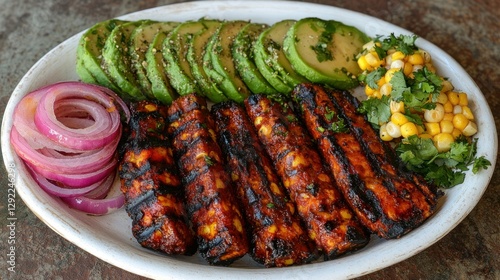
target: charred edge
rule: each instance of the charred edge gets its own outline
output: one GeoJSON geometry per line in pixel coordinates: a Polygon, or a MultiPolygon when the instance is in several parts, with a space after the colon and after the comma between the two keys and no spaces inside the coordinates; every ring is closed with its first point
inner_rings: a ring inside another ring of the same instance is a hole
{"type": "MultiPolygon", "coordinates": [[[[374,153],[364,137],[365,134],[364,129],[371,129],[376,135],[376,132],[366,119],[366,117],[361,115],[356,115],[354,117],[363,119],[363,127],[358,127],[354,126],[353,121],[345,110],[339,110],[361,144],[369,159],[373,163],[371,167],[377,167],[376,171],[385,176],[389,176],[386,170],[385,171],[380,163],[382,161],[394,166],[398,176],[404,180],[413,183],[421,193],[425,194],[426,200],[430,205],[436,205],[435,199],[440,196],[437,187],[427,183],[417,174],[406,169],[405,165],[388,144],[378,138],[374,139],[382,148],[384,157],[378,156],[374,153]]],[[[345,102],[346,106],[352,107],[352,112],[355,113],[360,104],[358,100],[348,92],[333,92],[332,90],[331,98],[335,105],[340,109],[340,102],[345,102]]],[[[395,192],[394,182],[386,187],[391,191],[395,192]]],[[[396,180],[399,178],[393,178],[396,180]]]]}
{"type": "Polygon", "coordinates": [[[370,221],[374,222],[384,215],[380,207],[377,205],[370,196],[367,191],[365,183],[355,174],[350,174],[351,164],[347,158],[342,148],[337,143],[334,136],[330,135],[331,136],[325,136],[323,141],[327,141],[331,147],[328,151],[338,163],[341,166],[342,170],[346,175],[344,187],[345,188],[344,193],[347,193],[347,197],[353,206],[359,211],[363,213],[370,221]]]}

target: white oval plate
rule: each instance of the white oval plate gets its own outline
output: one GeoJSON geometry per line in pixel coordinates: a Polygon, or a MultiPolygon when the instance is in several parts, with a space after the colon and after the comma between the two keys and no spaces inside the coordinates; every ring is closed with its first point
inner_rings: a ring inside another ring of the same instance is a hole
{"type": "MultiPolygon", "coordinates": [[[[330,261],[285,268],[264,268],[258,265],[247,256],[228,267],[215,267],[207,265],[197,254],[191,257],[170,257],[142,248],[134,239],[131,233],[131,221],[123,209],[112,214],[100,217],[89,216],[69,208],[60,201],[48,195],[35,184],[10,146],[9,136],[12,125],[12,115],[15,106],[26,93],[45,85],[60,81],[78,79],[75,69],[77,43],[83,31],[63,42],[47,54],[30,69],[15,89],[7,105],[2,123],[1,140],[4,162],[8,169],[16,171],[16,184],[17,192],[31,210],[44,222],[61,236],[104,261],[136,274],[151,278],[185,279],[191,278],[244,279],[279,279],[349,278],[361,276],[394,264],[412,256],[430,246],[444,236],[466,217],[477,203],[487,187],[493,173],[497,152],[497,137],[494,121],[487,102],[475,83],[459,64],[442,50],[424,39],[417,39],[418,46],[429,51],[440,74],[449,78],[456,88],[468,93],[479,129],[478,155],[485,155],[494,165],[477,175],[468,174],[464,183],[449,190],[441,200],[437,212],[424,224],[401,239],[387,241],[373,237],[368,246],[359,251],[330,261]]],[[[370,16],[329,6],[294,2],[274,1],[222,1],[218,2],[194,2],[170,5],[137,12],[121,17],[128,20],[149,19],[168,21],[196,20],[204,17],[230,20],[241,19],[270,24],[283,19],[297,19],[314,16],[325,19],[334,19],[359,28],[370,36],[394,34],[412,34],[408,31],[370,16]]]]}

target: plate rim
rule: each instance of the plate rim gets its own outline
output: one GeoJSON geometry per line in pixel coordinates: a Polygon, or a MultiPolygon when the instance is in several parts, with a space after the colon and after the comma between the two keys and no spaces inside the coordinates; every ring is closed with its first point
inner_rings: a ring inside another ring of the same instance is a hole
{"type": "MultiPolygon", "coordinates": [[[[359,252],[331,261],[284,268],[267,268],[263,269],[253,268],[227,267],[214,269],[210,266],[198,264],[186,263],[190,266],[194,266],[196,271],[191,270],[183,271],[184,264],[179,264],[177,260],[167,258],[164,263],[173,266],[168,270],[148,267],[150,256],[149,252],[140,252],[127,253],[124,257],[119,244],[115,245],[107,236],[93,236],[92,230],[85,228],[86,224],[81,221],[63,221],[57,211],[57,206],[46,203],[54,199],[47,195],[40,197],[36,197],[30,191],[29,182],[17,171],[24,171],[21,162],[10,146],[9,137],[12,121],[7,117],[12,116],[13,109],[22,96],[34,88],[30,88],[30,78],[45,63],[55,56],[62,49],[71,47],[85,31],[85,29],[59,44],[36,62],[22,78],[14,90],[7,104],[2,121],[1,140],[3,160],[6,167],[13,163],[16,167],[16,192],[35,215],[57,233],[64,238],[82,249],[104,261],[129,272],[151,278],[161,278],[161,273],[170,272],[164,278],[194,276],[201,278],[215,276],[225,279],[264,277],[271,277],[288,275],[295,278],[300,277],[304,278],[322,274],[326,271],[345,265],[344,269],[337,270],[334,275],[329,275],[338,278],[359,277],[402,261],[416,254],[429,247],[447,234],[467,216],[477,204],[489,185],[495,165],[498,147],[496,125],[487,140],[491,140],[494,159],[490,167],[482,175],[487,175],[481,180],[486,184],[475,191],[472,196],[473,202],[464,205],[455,205],[452,209],[463,209],[447,220],[451,227],[438,231],[434,238],[422,246],[412,246],[409,254],[396,254],[392,260],[384,259],[380,260],[375,264],[367,264],[363,271],[356,270],[356,265],[349,265],[349,260],[365,257],[365,255],[359,256],[359,252]],[[137,256],[141,258],[139,262],[140,268],[135,265],[131,266],[117,260],[117,256],[137,263],[137,256]],[[213,272],[218,270],[222,273],[213,272]]],[[[363,19],[368,19],[376,24],[381,24],[394,30],[394,33],[407,34],[414,34],[409,31],[393,24],[365,14],[342,8],[315,3],[284,1],[204,1],[200,2],[187,2],[171,4],[134,12],[115,18],[132,19],[164,10],[174,9],[185,10],[192,8],[221,9],[229,9],[243,5],[277,8],[282,7],[325,9],[332,11],[332,17],[339,13],[343,13],[363,19]]],[[[487,104],[483,94],[468,73],[447,53],[423,38],[418,38],[418,44],[428,46],[440,50],[444,55],[443,60],[448,66],[459,71],[472,85],[467,85],[476,91],[474,97],[482,104],[487,104]]],[[[487,110],[483,112],[486,120],[493,120],[491,109],[487,105],[487,110]]],[[[416,235],[423,230],[418,228],[401,239],[416,235]]]]}

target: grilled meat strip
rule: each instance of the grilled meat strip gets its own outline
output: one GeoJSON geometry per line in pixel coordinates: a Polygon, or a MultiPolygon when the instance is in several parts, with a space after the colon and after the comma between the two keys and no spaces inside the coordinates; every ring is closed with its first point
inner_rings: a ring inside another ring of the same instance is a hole
{"type": "Polygon", "coordinates": [[[213,106],[212,111],[216,124],[217,133],[219,144],[226,159],[232,179],[235,184],[237,196],[243,209],[247,223],[251,229],[251,254],[254,260],[268,267],[296,265],[312,261],[317,257],[315,245],[308,236],[296,211],[294,203],[290,200],[277,175],[270,159],[262,147],[252,124],[248,118],[244,108],[233,102],[224,102],[213,106]]]}
{"type": "Polygon", "coordinates": [[[344,200],[341,193],[336,189],[335,182],[329,170],[325,168],[312,140],[303,126],[293,113],[291,108],[282,106],[261,95],[253,95],[245,101],[246,110],[258,133],[259,138],[273,162],[277,172],[289,193],[291,198],[296,204],[298,212],[307,226],[310,238],[314,240],[319,248],[324,254],[325,259],[330,259],[341,254],[363,247],[369,242],[369,236],[366,230],[359,222],[344,200]]]}
{"type": "Polygon", "coordinates": [[[330,166],[340,189],[353,210],[368,229],[382,238],[398,238],[419,225],[432,214],[437,203],[437,192],[420,180],[416,183],[415,178],[397,167],[394,154],[379,138],[364,116],[356,113],[356,104],[348,92],[338,92],[326,89],[318,85],[303,84],[296,87],[292,94],[297,103],[302,116],[311,135],[317,142],[321,153],[330,166]],[[345,130],[338,128],[344,126],[345,130]]]}
{"type": "Polygon", "coordinates": [[[195,253],[197,248],[195,236],[189,225],[183,201],[184,194],[181,183],[166,134],[166,107],[152,102],[143,101],[132,105],[129,126],[124,129],[124,135],[119,149],[121,158],[119,168],[119,174],[121,182],[121,190],[125,196],[127,213],[132,219],[132,231],[134,236],[142,246],[170,254],[178,254],[191,255],[195,253]]]}
{"type": "Polygon", "coordinates": [[[190,94],[176,99],[168,109],[169,123],[168,133],[171,137],[175,155],[178,160],[178,164],[186,194],[186,201],[188,212],[198,238],[198,244],[200,255],[209,263],[215,265],[228,265],[248,252],[249,246],[242,215],[236,201],[236,197],[231,193],[230,178],[225,170],[221,151],[216,141],[214,123],[207,106],[206,100],[194,94],[190,94]]]}
{"type": "Polygon", "coordinates": [[[348,92],[344,92],[334,91],[331,96],[339,112],[352,128],[353,132],[364,148],[371,151],[377,163],[376,167],[380,167],[378,170],[386,176],[399,177],[404,180],[408,180],[416,184],[419,189],[426,197],[429,203],[434,207],[439,199],[443,194],[436,186],[428,183],[419,175],[413,172],[409,172],[393,148],[388,145],[388,143],[381,140],[376,131],[369,123],[364,115],[357,113],[357,110],[360,105],[358,99],[348,92]]]}

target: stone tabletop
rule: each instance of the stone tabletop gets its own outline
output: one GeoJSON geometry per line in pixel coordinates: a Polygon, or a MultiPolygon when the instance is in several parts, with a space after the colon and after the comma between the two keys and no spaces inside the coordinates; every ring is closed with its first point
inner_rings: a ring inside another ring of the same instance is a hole
{"type": "MultiPolygon", "coordinates": [[[[348,1],[336,0],[320,0],[312,2],[345,8],[374,16],[409,30],[433,43],[451,55],[473,78],[485,96],[493,112],[497,128],[500,121],[500,11],[497,0],[433,0],[405,0],[401,1],[373,0],[348,1]]],[[[0,115],[2,115],[12,92],[25,73],[46,53],[66,39],[99,21],[144,9],[176,2],[148,0],[140,1],[99,1],[95,0],[77,1],[55,0],[0,0],[0,115]]],[[[500,173],[497,166],[490,184],[476,207],[462,222],[443,238],[427,249],[404,261],[361,278],[370,279],[500,279],[500,173]]],[[[7,195],[8,175],[3,162],[0,171],[0,279],[144,279],[102,261],[67,241],[54,232],[31,212],[18,196],[16,202],[16,273],[7,271],[7,262],[9,229],[7,225],[7,195]]]]}

